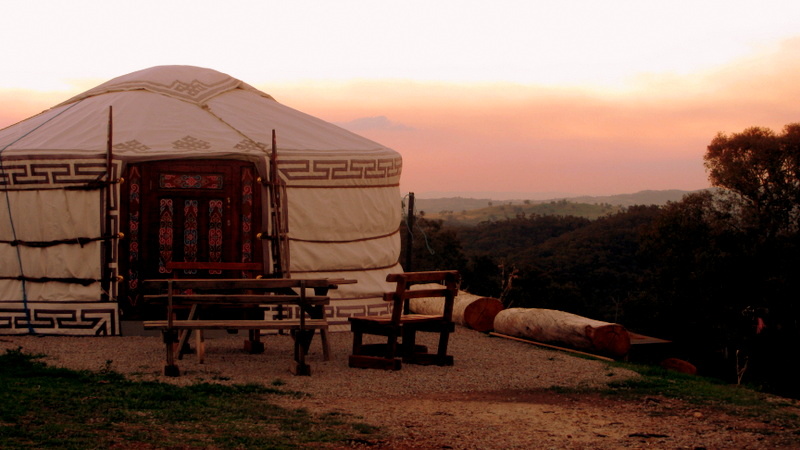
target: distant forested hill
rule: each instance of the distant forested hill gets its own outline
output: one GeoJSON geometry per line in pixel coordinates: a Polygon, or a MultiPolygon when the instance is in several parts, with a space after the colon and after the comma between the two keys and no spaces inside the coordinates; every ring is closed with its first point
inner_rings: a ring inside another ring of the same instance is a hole
{"type": "Polygon", "coordinates": [[[623,208],[635,205],[663,205],[671,201],[679,201],[691,191],[671,190],[657,191],[649,190],[631,194],[597,197],[586,196],[542,201],[528,200],[511,200],[499,201],[488,199],[476,199],[459,197],[431,199],[415,199],[415,210],[431,219],[440,219],[451,225],[473,225],[486,221],[493,221],[535,215],[550,215],[571,216],[594,219],[621,211],[623,208]]]}
{"type": "Polygon", "coordinates": [[[429,214],[425,211],[424,217],[436,220],[442,220],[445,224],[453,226],[475,225],[487,221],[492,222],[524,217],[541,216],[570,216],[588,219],[596,219],[603,216],[620,211],[623,207],[606,204],[597,204],[575,203],[563,200],[546,203],[533,203],[511,204],[507,203],[495,204],[477,209],[456,211],[444,211],[434,214],[429,214]]]}
{"type": "Polygon", "coordinates": [[[545,200],[528,200],[524,199],[512,200],[495,200],[488,198],[471,198],[459,197],[437,198],[415,198],[416,211],[424,211],[428,214],[433,214],[445,211],[457,211],[477,209],[491,205],[533,203],[531,204],[548,203],[559,200],[565,200],[575,203],[600,204],[604,203],[617,206],[646,205],[663,205],[670,201],[680,201],[685,195],[695,191],[673,190],[646,190],[635,193],[605,196],[558,197],[545,200]]]}
{"type": "Polygon", "coordinates": [[[566,199],[571,202],[582,203],[606,203],[617,206],[626,206],[641,205],[645,206],[656,205],[664,205],[668,202],[675,202],[679,201],[686,195],[695,191],[671,190],[645,190],[637,193],[595,197],[590,196],[574,197],[566,199]]]}

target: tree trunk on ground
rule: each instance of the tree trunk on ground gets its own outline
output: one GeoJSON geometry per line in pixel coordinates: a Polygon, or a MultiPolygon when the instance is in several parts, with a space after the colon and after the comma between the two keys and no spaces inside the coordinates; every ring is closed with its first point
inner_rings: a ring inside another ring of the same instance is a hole
{"type": "Polygon", "coordinates": [[[631,342],[630,337],[626,329],[620,325],[595,320],[561,311],[544,309],[511,308],[500,312],[495,318],[494,325],[495,332],[512,336],[520,337],[546,343],[556,344],[576,349],[617,358],[624,357],[630,349],[631,342]]]}
{"type": "MultiPolygon", "coordinates": [[[[504,307],[499,300],[494,298],[477,296],[460,290],[454,302],[453,321],[458,324],[482,332],[492,331],[494,324],[495,317],[504,307]]],[[[410,300],[410,311],[419,314],[443,314],[444,298],[419,298],[410,300]]],[[[418,285],[422,288],[436,288],[431,285],[418,285]]]]}

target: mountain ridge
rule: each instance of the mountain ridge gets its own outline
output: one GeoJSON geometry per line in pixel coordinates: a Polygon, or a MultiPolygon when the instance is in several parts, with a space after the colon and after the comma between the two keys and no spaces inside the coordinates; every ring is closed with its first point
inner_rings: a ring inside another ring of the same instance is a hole
{"type": "Polygon", "coordinates": [[[688,191],[674,189],[676,190],[645,190],[629,194],[621,194],[605,196],[589,196],[555,197],[544,200],[525,199],[505,200],[498,200],[487,198],[449,197],[435,198],[415,198],[415,210],[433,214],[437,214],[448,211],[453,212],[478,209],[490,206],[525,204],[538,204],[563,201],[574,203],[597,204],[604,204],[621,207],[637,205],[663,205],[667,203],[680,201],[685,195],[703,190],[688,191]]]}

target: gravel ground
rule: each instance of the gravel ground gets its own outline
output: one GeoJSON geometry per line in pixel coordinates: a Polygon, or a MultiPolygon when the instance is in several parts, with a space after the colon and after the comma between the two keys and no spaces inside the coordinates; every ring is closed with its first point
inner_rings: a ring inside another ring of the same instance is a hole
{"type": "MultiPolygon", "coordinates": [[[[0,336],[0,350],[21,348],[26,352],[46,354],[47,364],[87,370],[113,369],[137,380],[156,380],[176,384],[211,383],[283,383],[283,388],[312,394],[302,398],[275,398],[282,406],[306,408],[316,412],[337,412],[384,428],[383,435],[354,445],[376,448],[614,448],[626,447],[687,448],[735,448],[800,447],[800,434],[763,421],[728,416],[714,410],[702,409],[673,400],[655,397],[633,401],[609,400],[596,395],[562,394],[547,389],[553,387],[601,387],[607,383],[637,376],[633,371],[612,367],[602,361],[585,359],[519,342],[489,336],[459,327],[451,338],[450,352],[456,360],[453,367],[405,365],[397,372],[348,368],[347,363],[351,333],[331,333],[332,361],[323,361],[319,341],[315,339],[307,359],[313,369],[310,377],[293,376],[289,371],[292,351],[291,339],[286,336],[265,336],[266,353],[249,356],[241,349],[245,334],[213,333],[206,338],[206,364],[198,364],[195,355],[187,355],[179,364],[183,376],[176,378],[163,377],[164,351],[160,336],[70,337],[0,336]]],[[[433,337],[422,336],[419,342],[434,347],[433,337]]]]}
{"type": "MultiPolygon", "coordinates": [[[[607,382],[637,375],[627,370],[611,368],[604,362],[578,358],[528,345],[486,335],[459,327],[450,340],[449,350],[457,363],[452,367],[422,366],[406,364],[400,372],[352,369],[346,364],[353,336],[346,332],[329,333],[332,357],[330,361],[323,361],[319,338],[314,339],[307,358],[312,370],[312,377],[293,376],[289,371],[292,356],[292,340],[287,336],[276,335],[263,337],[266,349],[263,354],[251,355],[243,351],[244,332],[233,336],[217,331],[206,338],[206,356],[204,364],[199,364],[195,355],[188,355],[178,362],[182,376],[177,378],[163,377],[164,348],[159,335],[111,337],[38,337],[34,336],[0,337],[0,349],[22,346],[25,351],[46,354],[48,363],[78,369],[98,370],[108,368],[130,375],[133,379],[162,381],[179,384],[202,382],[241,383],[271,383],[279,378],[287,388],[320,396],[355,397],[395,395],[414,395],[422,387],[428,392],[466,392],[490,389],[533,389],[557,386],[600,386],[607,382]]],[[[421,333],[418,342],[435,348],[434,333],[421,333]]]]}

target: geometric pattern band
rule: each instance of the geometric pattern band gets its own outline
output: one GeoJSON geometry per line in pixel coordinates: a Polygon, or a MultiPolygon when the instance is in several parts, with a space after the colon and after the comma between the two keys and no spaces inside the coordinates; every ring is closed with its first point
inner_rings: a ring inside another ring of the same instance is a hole
{"type": "Polygon", "coordinates": [[[219,190],[223,188],[224,179],[222,175],[194,174],[173,174],[161,173],[159,176],[159,187],[165,189],[204,189],[219,190]]]}
{"type": "Polygon", "coordinates": [[[48,335],[105,336],[114,336],[120,334],[118,306],[116,302],[73,303],[33,302],[27,302],[28,317],[22,303],[12,302],[0,302],[0,334],[6,335],[29,334],[32,329],[35,334],[48,335]]]}
{"type": "MultiPolygon", "coordinates": [[[[29,323],[35,334],[43,335],[106,336],[115,336],[120,334],[120,329],[118,305],[114,302],[58,303],[27,302],[31,320],[29,322],[22,302],[0,302],[0,335],[22,335],[29,334],[29,323]]],[[[351,302],[345,299],[332,299],[331,304],[325,308],[331,332],[349,331],[348,317],[384,315],[390,312],[387,303],[377,299],[372,303],[364,304],[364,298],[351,302]]],[[[291,308],[285,308],[282,313],[285,318],[291,318],[298,313],[291,308]]],[[[267,311],[267,318],[272,314],[267,311]]]]}
{"type": "MultiPolygon", "coordinates": [[[[357,317],[387,315],[391,313],[388,303],[378,298],[369,298],[347,299],[331,298],[330,304],[325,306],[325,313],[329,326],[330,331],[335,332],[350,331],[349,317],[357,317]]],[[[294,319],[298,317],[299,312],[298,307],[288,307],[284,306],[283,308],[275,307],[265,307],[265,320],[277,320],[279,314],[286,319],[294,319]]]]}
{"type": "Polygon", "coordinates": [[[284,159],[278,160],[278,169],[283,178],[291,185],[298,182],[323,182],[351,180],[385,180],[391,178],[399,177],[402,170],[402,158],[393,158],[359,158],[332,160],[284,159]]]}
{"type": "Polygon", "coordinates": [[[44,186],[62,186],[79,183],[93,182],[106,173],[106,162],[96,158],[71,160],[46,159],[32,160],[17,160],[9,158],[3,162],[3,171],[0,175],[0,187],[28,187],[33,189],[44,186]]]}

